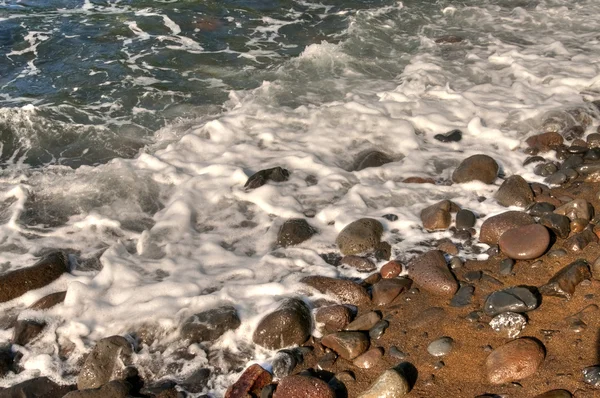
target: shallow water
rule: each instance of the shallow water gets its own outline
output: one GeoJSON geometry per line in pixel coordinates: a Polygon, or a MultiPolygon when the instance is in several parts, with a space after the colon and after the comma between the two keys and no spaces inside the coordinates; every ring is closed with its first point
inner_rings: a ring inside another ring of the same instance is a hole
{"type": "MultiPolygon", "coordinates": [[[[375,217],[385,225],[384,239],[392,244],[394,256],[407,259],[433,239],[449,236],[447,232],[423,233],[418,212],[426,206],[446,197],[482,216],[502,210],[491,196],[498,187],[475,183],[449,186],[445,183],[461,159],[482,152],[499,161],[503,175],[520,174],[530,181],[539,181],[519,150],[524,137],[539,131],[545,112],[576,107],[597,112],[588,102],[600,98],[600,20],[588,17],[600,12],[596,1],[466,1],[458,5],[448,1],[331,1],[320,3],[301,1],[66,1],[5,1],[0,1],[0,131],[2,146],[0,181],[0,262],[7,270],[29,265],[48,248],[70,249],[75,270],[44,289],[32,291],[0,308],[25,307],[51,291],[68,290],[65,304],[45,312],[23,311],[20,316],[42,318],[50,324],[41,339],[21,350],[24,372],[0,380],[4,387],[40,374],[72,382],[80,357],[100,338],[114,334],[138,333],[145,324],[155,331],[158,340],[150,347],[141,345],[134,359],[145,379],[182,378],[199,367],[218,368],[205,391],[220,396],[248,360],[265,364],[274,353],[252,347],[250,336],[258,320],[283,298],[304,292],[297,281],[310,274],[357,277],[361,274],[326,264],[319,254],[335,251],[335,236],[346,225],[359,217],[375,217]],[[177,339],[177,327],[188,315],[224,304],[235,305],[243,324],[210,347],[189,347],[177,339]],[[306,217],[320,233],[296,248],[274,248],[278,227],[289,217],[306,217]],[[245,192],[242,187],[251,173],[277,165],[291,170],[290,180],[245,192]],[[358,154],[373,149],[384,151],[396,162],[356,172],[349,171],[358,154]],[[432,137],[453,129],[464,131],[461,143],[443,144],[432,137]],[[219,349],[240,355],[240,364],[221,364],[219,349]],[[408,176],[432,177],[438,185],[401,183],[408,176]],[[75,347],[69,359],[60,359],[57,346],[75,347]],[[461,36],[460,43],[435,43],[444,35],[461,36]],[[400,217],[394,223],[380,217],[390,212],[400,217]]],[[[12,331],[0,331],[0,338],[10,340],[12,331]]],[[[596,131],[597,120],[585,132],[596,131]]],[[[482,256],[465,251],[462,256],[482,256]]]]}

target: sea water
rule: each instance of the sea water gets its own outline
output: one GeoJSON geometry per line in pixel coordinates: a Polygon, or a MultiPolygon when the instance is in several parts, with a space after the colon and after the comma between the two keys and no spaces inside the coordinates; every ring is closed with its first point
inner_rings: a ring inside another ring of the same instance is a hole
{"type": "MultiPolygon", "coordinates": [[[[442,199],[450,199],[483,218],[503,210],[492,197],[498,186],[479,183],[448,185],[452,171],[463,158],[483,152],[497,160],[504,176],[520,174],[530,181],[541,181],[530,165],[523,167],[523,139],[542,130],[546,114],[576,107],[598,116],[590,101],[600,99],[600,18],[600,3],[595,0],[464,0],[351,1],[273,0],[0,0],[0,264],[3,272],[27,266],[48,250],[62,249],[69,252],[73,270],[50,285],[0,306],[0,311],[48,323],[40,339],[18,350],[23,371],[0,379],[2,387],[41,375],[66,383],[75,381],[81,359],[101,337],[152,332],[154,344],[139,344],[133,360],[144,380],[183,379],[203,366],[213,370],[205,392],[220,397],[247,364],[257,362],[267,366],[275,353],[252,345],[251,336],[258,321],[287,297],[308,293],[298,281],[308,275],[362,277],[358,272],[330,265],[319,255],[336,251],[335,238],[344,225],[364,216],[381,220],[395,257],[407,260],[435,240],[451,236],[449,232],[426,233],[421,226],[419,210],[442,199]],[[178,327],[191,314],[224,305],[234,305],[243,323],[211,345],[188,345],[178,338],[178,327]],[[303,244],[285,249],[275,247],[277,230],[287,218],[304,217],[319,233],[303,244]],[[289,180],[246,191],[243,183],[256,171],[278,165],[291,171],[289,180]],[[395,161],[380,167],[351,171],[357,155],[369,150],[381,150],[395,161]],[[44,295],[66,289],[65,303],[43,312],[25,309],[44,295]],[[464,137],[459,143],[441,143],[432,136],[460,128],[464,137]],[[434,179],[437,184],[405,184],[403,179],[414,176],[434,179]],[[462,38],[458,43],[437,39],[450,35],[462,38]],[[399,216],[395,222],[380,217],[389,213],[399,216]]],[[[481,258],[480,251],[462,251],[462,257],[481,258]]],[[[0,340],[10,341],[13,329],[0,331],[0,340]]],[[[599,122],[593,121],[585,134],[595,131],[599,122]]]]}

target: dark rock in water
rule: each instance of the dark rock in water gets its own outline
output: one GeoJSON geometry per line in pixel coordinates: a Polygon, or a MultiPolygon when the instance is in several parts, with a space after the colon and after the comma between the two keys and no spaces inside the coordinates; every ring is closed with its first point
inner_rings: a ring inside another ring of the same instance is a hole
{"type": "Polygon", "coordinates": [[[66,291],[59,292],[53,293],[41,298],[28,308],[36,310],[41,310],[48,309],[60,303],[64,302],[66,295],[66,291]]]}
{"type": "Polygon", "coordinates": [[[297,356],[292,351],[288,350],[280,350],[276,355],[272,363],[272,371],[274,375],[278,378],[282,378],[291,374],[294,369],[298,363],[297,356]]]}
{"type": "Polygon", "coordinates": [[[388,242],[382,241],[384,242],[379,242],[379,243],[376,247],[374,252],[375,258],[379,261],[386,260],[386,261],[390,259],[391,255],[391,246],[388,242]]]}
{"type": "Polygon", "coordinates": [[[533,163],[544,162],[545,160],[543,157],[539,156],[530,156],[523,162],[523,166],[526,166],[533,163]]]}
{"type": "Polygon", "coordinates": [[[495,349],[488,357],[485,364],[487,373],[487,378],[490,383],[498,385],[516,381],[529,377],[535,374],[545,357],[545,350],[543,346],[535,340],[526,338],[521,338],[509,342],[495,349]]]}
{"type": "Polygon", "coordinates": [[[597,243],[598,239],[597,235],[593,233],[590,229],[585,229],[583,232],[575,234],[569,238],[565,241],[564,246],[567,250],[574,252],[580,251],[592,243],[597,243]]]}
{"type": "Polygon", "coordinates": [[[550,243],[550,234],[545,226],[537,224],[529,224],[531,225],[520,226],[507,231],[499,238],[499,246],[501,251],[509,257],[518,260],[528,260],[538,258],[547,250],[550,243]]]}
{"type": "Polygon", "coordinates": [[[585,383],[591,385],[595,387],[600,387],[600,366],[590,366],[592,367],[587,367],[582,370],[582,372],[583,378],[585,383]]]}
{"type": "Polygon", "coordinates": [[[519,175],[514,175],[507,178],[502,184],[496,193],[495,197],[498,203],[506,207],[515,206],[524,208],[534,202],[534,195],[532,190],[526,180],[519,175]]]}
{"type": "Polygon", "coordinates": [[[537,395],[532,398],[572,398],[572,394],[569,391],[561,389],[557,389],[555,390],[547,391],[547,392],[537,395]]]}
{"type": "Polygon", "coordinates": [[[289,219],[282,225],[278,233],[277,242],[279,246],[285,247],[297,245],[309,239],[318,232],[317,230],[310,225],[305,219],[289,219]]]}
{"type": "Polygon", "coordinates": [[[314,288],[324,294],[331,294],[344,303],[355,305],[363,305],[369,303],[371,300],[368,293],[365,288],[358,284],[349,280],[345,280],[320,276],[309,276],[301,279],[301,282],[314,288]]]}
{"type": "Polygon", "coordinates": [[[244,398],[250,396],[260,396],[262,389],[272,382],[272,375],[258,364],[254,364],[247,368],[236,382],[228,388],[223,398],[244,398]]]}
{"type": "Polygon", "coordinates": [[[484,310],[488,315],[493,316],[505,312],[512,312],[521,313],[530,311],[536,309],[539,304],[539,300],[537,294],[533,292],[528,287],[522,286],[517,286],[494,292],[489,295],[484,304],[484,310]]]}
{"type": "Polygon", "coordinates": [[[452,202],[448,200],[444,200],[423,209],[420,214],[420,217],[423,224],[424,228],[431,231],[447,229],[450,225],[451,219],[451,212],[456,212],[460,208],[452,202]]]}
{"type": "Polygon", "coordinates": [[[359,171],[368,168],[375,167],[379,167],[385,164],[393,162],[393,159],[387,155],[379,151],[371,150],[359,154],[352,168],[353,171],[359,171]]]}
{"type": "Polygon", "coordinates": [[[463,134],[460,130],[456,129],[448,132],[444,134],[438,134],[434,136],[434,139],[445,143],[452,142],[459,142],[462,138],[462,134],[463,134]]]}
{"type": "Polygon", "coordinates": [[[551,230],[559,237],[563,239],[567,238],[570,232],[570,219],[566,216],[554,213],[545,213],[540,219],[540,224],[546,226],[551,230]]]}
{"type": "Polygon", "coordinates": [[[583,164],[583,157],[580,155],[570,155],[562,164],[560,170],[574,169],[578,166],[583,164]]]}
{"type": "Polygon", "coordinates": [[[409,276],[419,287],[433,294],[451,298],[458,289],[458,283],[446,264],[446,260],[442,252],[438,250],[433,250],[417,257],[410,261],[407,267],[409,276]]]}
{"type": "Polygon", "coordinates": [[[195,371],[188,377],[180,383],[180,386],[189,392],[194,393],[199,393],[206,387],[211,373],[210,369],[206,368],[202,368],[195,371]]]}
{"type": "Polygon", "coordinates": [[[408,381],[403,372],[400,372],[393,368],[385,371],[379,377],[365,392],[358,396],[358,398],[400,398],[406,396],[410,391],[410,386],[408,381]]]}
{"type": "Polygon", "coordinates": [[[384,218],[389,221],[393,222],[398,220],[398,216],[394,214],[386,214],[381,217],[384,218]]]}
{"type": "Polygon", "coordinates": [[[541,152],[547,152],[556,148],[563,144],[564,139],[561,135],[556,132],[548,132],[529,137],[526,142],[530,147],[538,149],[541,152]]]}
{"type": "MultiPolygon", "coordinates": [[[[10,345],[0,346],[0,377],[4,377],[12,368],[13,362],[13,354],[10,345]]],[[[0,393],[1,396],[1,390],[0,393]]]]}
{"type": "Polygon", "coordinates": [[[453,172],[452,181],[456,183],[464,183],[477,180],[491,185],[495,180],[498,173],[499,167],[494,159],[486,155],[474,155],[462,161],[458,168],[453,172]]]}
{"type": "Polygon", "coordinates": [[[343,255],[354,255],[374,251],[380,242],[383,231],[383,226],[379,221],[369,218],[362,218],[351,223],[344,228],[337,236],[336,243],[343,255]]]}
{"type": "Polygon", "coordinates": [[[490,245],[498,244],[498,241],[503,234],[510,229],[524,225],[534,224],[535,220],[531,216],[526,213],[518,211],[509,211],[493,216],[484,221],[481,227],[479,240],[490,245]]]}
{"type": "Polygon", "coordinates": [[[341,265],[345,265],[356,270],[360,272],[370,272],[376,269],[376,265],[372,261],[367,258],[362,257],[354,255],[344,256],[341,260],[341,265]]]}
{"type": "Polygon", "coordinates": [[[310,308],[301,299],[291,298],[286,300],[280,305],[278,309],[264,317],[259,323],[253,335],[253,342],[263,347],[270,349],[279,349],[290,346],[299,345],[305,342],[310,335],[312,325],[310,308]]]}
{"type": "Polygon", "coordinates": [[[247,190],[251,190],[260,187],[265,184],[270,180],[276,182],[283,182],[288,180],[290,174],[289,171],[280,167],[273,167],[275,168],[261,170],[250,176],[244,186],[247,190]]]}
{"type": "Polygon", "coordinates": [[[202,312],[191,316],[182,325],[180,334],[182,338],[187,339],[193,343],[199,343],[205,341],[213,341],[217,339],[227,331],[237,329],[241,323],[236,311],[234,307],[228,306],[222,307],[202,312]]]}
{"type": "Polygon", "coordinates": [[[369,337],[366,333],[358,331],[344,331],[327,335],[320,341],[324,346],[330,348],[343,358],[347,360],[351,360],[363,353],[369,348],[369,337]]]}
{"type": "Polygon", "coordinates": [[[366,331],[370,330],[373,326],[381,320],[381,315],[375,311],[371,311],[359,316],[352,322],[343,329],[349,331],[366,331]]]}
{"type": "Polygon", "coordinates": [[[514,265],[515,265],[515,260],[511,259],[512,258],[503,259],[500,263],[499,273],[502,275],[509,275],[512,273],[514,265]]]}
{"type": "Polygon", "coordinates": [[[589,280],[592,276],[587,261],[580,259],[566,266],[556,273],[549,281],[549,282],[540,288],[540,292],[544,295],[549,296],[556,296],[564,298],[568,300],[572,297],[578,284],[585,280],[589,280]]]}
{"type": "Polygon", "coordinates": [[[470,285],[462,285],[452,299],[450,303],[451,307],[463,307],[471,304],[474,292],[474,286],[470,285]]]}
{"type": "Polygon", "coordinates": [[[177,398],[177,391],[175,388],[177,383],[171,380],[162,380],[162,381],[150,383],[145,385],[144,387],[140,389],[140,395],[145,397],[164,398],[177,398]]]}
{"type": "Polygon", "coordinates": [[[64,273],[69,272],[69,267],[67,255],[62,251],[48,254],[31,267],[22,268],[2,275],[0,275],[0,302],[6,302],[18,297],[31,290],[38,289],[47,285],[57,279],[64,273]]]}
{"type": "Polygon", "coordinates": [[[77,381],[77,386],[80,390],[97,388],[113,380],[120,380],[126,377],[126,370],[125,366],[129,363],[131,355],[133,351],[130,343],[124,337],[118,336],[112,336],[99,340],[86,359],[80,371],[77,381]]]}
{"type": "Polygon", "coordinates": [[[42,332],[46,325],[46,322],[40,322],[33,320],[18,320],[16,323],[13,336],[13,343],[19,345],[24,346],[33,340],[42,332]]]}
{"type": "Polygon", "coordinates": [[[314,398],[336,398],[336,395],[331,387],[325,382],[315,377],[299,375],[294,375],[286,377],[280,381],[273,395],[273,398],[305,398],[309,397],[314,398]]]}
{"type": "Polygon", "coordinates": [[[564,183],[568,180],[568,177],[566,173],[562,171],[559,171],[545,178],[545,182],[550,185],[560,185],[564,183]]]}
{"type": "Polygon", "coordinates": [[[73,391],[64,396],[66,398],[126,398],[130,396],[130,391],[132,387],[128,382],[121,380],[114,380],[98,388],[80,390],[78,391],[73,391]]]}
{"type": "Polygon", "coordinates": [[[341,305],[334,305],[332,306],[322,307],[316,310],[315,315],[315,321],[317,325],[322,324],[322,328],[321,333],[329,333],[341,331],[352,319],[352,312],[347,306],[341,305]]]}
{"type": "Polygon", "coordinates": [[[383,279],[373,285],[371,293],[372,293],[372,302],[377,306],[383,306],[390,303],[403,292],[409,289],[412,283],[410,279],[406,278],[396,278],[392,279],[383,279]]]}
{"type": "MultiPolygon", "coordinates": [[[[264,389],[261,390],[260,398],[272,398],[275,391],[277,387],[277,385],[273,383],[272,383],[262,388],[264,389]]],[[[203,398],[205,397],[200,397],[203,398]]]]}
{"type": "Polygon", "coordinates": [[[39,377],[37,378],[31,379],[0,391],[0,398],[62,398],[71,391],[76,390],[76,385],[58,385],[46,377],[39,377]]]}
{"type": "Polygon", "coordinates": [[[534,168],[534,174],[545,177],[547,177],[557,172],[558,168],[553,162],[547,162],[545,163],[537,164],[534,168]]]}
{"type": "Polygon", "coordinates": [[[546,202],[537,202],[539,203],[534,203],[529,209],[528,211],[531,216],[537,217],[541,217],[545,215],[546,214],[551,213],[555,210],[555,206],[553,204],[546,202]]]}
{"type": "Polygon", "coordinates": [[[466,230],[475,226],[476,218],[475,214],[471,211],[466,209],[462,209],[457,212],[456,218],[456,228],[460,230],[466,230]]]}
{"type": "MultiPolygon", "coordinates": [[[[458,36],[452,35],[445,35],[439,37],[435,39],[435,43],[440,44],[453,44],[461,42],[464,40],[463,38],[458,36]]],[[[447,133],[447,135],[451,133],[456,131],[460,132],[460,130],[454,130],[449,133],[447,133]]]]}

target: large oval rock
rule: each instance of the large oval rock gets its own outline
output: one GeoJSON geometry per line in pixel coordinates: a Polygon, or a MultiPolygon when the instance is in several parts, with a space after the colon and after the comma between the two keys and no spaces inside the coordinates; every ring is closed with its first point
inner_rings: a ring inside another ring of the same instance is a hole
{"type": "Polygon", "coordinates": [[[525,225],[534,224],[535,220],[531,216],[526,213],[518,211],[509,211],[490,217],[484,221],[481,227],[479,239],[481,242],[492,245],[497,244],[501,236],[510,229],[525,225]]]}
{"type": "Polygon", "coordinates": [[[343,358],[347,360],[351,360],[357,357],[363,353],[369,348],[370,342],[368,334],[358,331],[344,331],[342,332],[332,333],[322,338],[321,342],[324,346],[330,348],[343,358]]]}
{"type": "Polygon", "coordinates": [[[518,175],[514,175],[507,178],[502,184],[495,195],[496,200],[503,206],[507,207],[514,206],[524,208],[534,202],[534,195],[532,189],[524,178],[518,175]]]}
{"type": "Polygon", "coordinates": [[[0,302],[6,302],[18,297],[31,290],[38,289],[47,285],[57,279],[64,273],[69,272],[69,267],[67,255],[64,252],[60,251],[45,256],[32,266],[20,269],[0,275],[0,302]]]}
{"type": "Polygon", "coordinates": [[[544,348],[541,344],[534,340],[526,338],[522,338],[511,341],[504,345],[493,350],[488,357],[485,363],[488,381],[493,384],[502,384],[517,381],[531,376],[535,373],[545,357],[545,352],[544,348]]]}
{"type": "Polygon", "coordinates": [[[309,276],[301,279],[301,282],[314,288],[324,294],[328,294],[332,295],[338,299],[343,303],[355,305],[361,305],[369,303],[371,301],[368,293],[365,288],[352,281],[326,277],[322,276],[309,276]]]}
{"type": "Polygon", "coordinates": [[[193,343],[199,343],[205,341],[213,341],[217,339],[227,331],[236,329],[240,326],[241,322],[234,307],[230,306],[225,306],[219,308],[213,309],[196,314],[190,317],[183,323],[180,334],[182,338],[187,339],[193,343]]]}
{"type": "Polygon", "coordinates": [[[453,182],[458,183],[464,183],[476,180],[481,181],[487,184],[492,184],[495,180],[498,173],[499,167],[494,159],[486,155],[478,154],[465,159],[461,163],[453,173],[452,178],[453,182]]]}
{"type": "Polygon", "coordinates": [[[401,398],[407,395],[410,391],[410,387],[408,382],[404,375],[393,369],[388,369],[364,392],[358,398],[401,398]]]}
{"type": "Polygon", "coordinates": [[[112,336],[99,340],[86,359],[78,376],[77,382],[77,386],[80,390],[97,388],[113,380],[120,380],[126,377],[125,370],[125,366],[129,361],[133,350],[130,344],[124,337],[118,336],[112,336]]]}
{"type": "Polygon", "coordinates": [[[302,300],[295,298],[285,300],[278,309],[264,317],[259,323],[253,335],[253,342],[261,346],[270,349],[279,349],[304,343],[310,335],[312,325],[311,322],[311,313],[309,308],[302,300]]]}
{"type": "Polygon", "coordinates": [[[529,288],[524,286],[517,286],[494,292],[488,296],[484,304],[484,310],[488,315],[493,316],[501,313],[508,312],[522,313],[536,309],[539,304],[539,299],[536,293],[529,288]]]}
{"type": "Polygon", "coordinates": [[[499,242],[500,250],[510,258],[520,260],[528,260],[538,258],[546,252],[550,243],[550,235],[546,227],[538,224],[532,224],[514,228],[507,231],[500,237],[499,242]]]}
{"type": "Polygon", "coordinates": [[[444,256],[442,252],[438,250],[434,250],[421,255],[410,261],[407,267],[409,277],[422,289],[434,294],[451,298],[458,289],[458,283],[448,267],[444,256]]]}
{"type": "Polygon", "coordinates": [[[343,255],[354,255],[369,252],[373,252],[378,247],[383,231],[383,226],[379,221],[369,218],[362,218],[351,223],[344,228],[339,234],[336,240],[336,243],[343,255]]]}
{"type": "Polygon", "coordinates": [[[299,375],[295,375],[291,376],[287,376],[280,381],[273,395],[273,398],[305,398],[309,397],[314,398],[335,398],[336,396],[332,388],[325,382],[315,377],[299,375]]]}
{"type": "Polygon", "coordinates": [[[286,220],[279,230],[277,238],[277,244],[280,246],[285,247],[297,245],[311,238],[317,232],[305,219],[297,218],[286,220]]]}

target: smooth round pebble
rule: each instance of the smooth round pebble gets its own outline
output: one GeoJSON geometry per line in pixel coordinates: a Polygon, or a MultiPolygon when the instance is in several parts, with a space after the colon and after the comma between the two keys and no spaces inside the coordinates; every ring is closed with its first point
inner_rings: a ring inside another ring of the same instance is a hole
{"type": "Polygon", "coordinates": [[[510,258],[521,260],[528,260],[538,258],[547,250],[550,243],[550,235],[546,227],[538,224],[532,224],[514,228],[507,231],[500,237],[499,242],[500,250],[510,258]]]}
{"type": "Polygon", "coordinates": [[[451,352],[453,347],[454,341],[451,337],[444,336],[435,340],[428,345],[427,350],[432,356],[439,357],[447,355],[451,352]]]}

